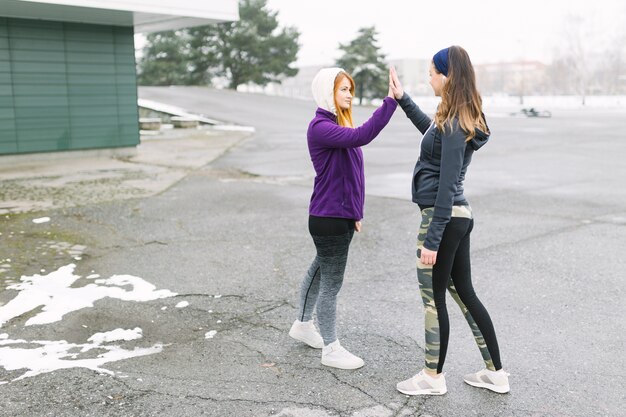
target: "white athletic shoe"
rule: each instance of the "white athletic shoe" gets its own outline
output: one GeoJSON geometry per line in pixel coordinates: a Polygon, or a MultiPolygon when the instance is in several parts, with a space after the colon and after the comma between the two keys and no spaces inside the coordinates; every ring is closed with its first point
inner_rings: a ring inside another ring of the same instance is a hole
{"type": "Polygon", "coordinates": [[[498,371],[493,371],[486,369],[480,371],[472,374],[465,375],[463,379],[468,384],[475,387],[485,388],[498,393],[506,393],[510,391],[510,387],[508,379],[509,374],[503,371],[502,369],[498,371]]]}
{"type": "Polygon", "coordinates": [[[444,374],[441,374],[439,377],[435,378],[429,375],[423,370],[417,374],[410,378],[397,384],[397,390],[406,395],[442,395],[447,392],[447,388],[444,374]]]}
{"type": "Polygon", "coordinates": [[[317,330],[312,320],[306,322],[302,322],[298,320],[295,320],[289,332],[289,336],[299,341],[303,342],[311,347],[315,348],[320,349],[324,347],[323,339],[317,330]]]}
{"type": "Polygon", "coordinates": [[[337,339],[335,342],[323,347],[321,363],[326,366],[342,369],[357,369],[364,366],[364,361],[360,358],[348,352],[345,348],[341,346],[337,339]]]}

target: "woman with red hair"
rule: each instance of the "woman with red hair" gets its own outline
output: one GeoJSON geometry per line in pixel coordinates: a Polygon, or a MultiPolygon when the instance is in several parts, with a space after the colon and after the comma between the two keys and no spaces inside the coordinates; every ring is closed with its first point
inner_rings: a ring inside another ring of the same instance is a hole
{"type": "Polygon", "coordinates": [[[309,125],[307,133],[308,148],[316,175],[309,208],[309,230],[316,248],[316,256],[301,284],[298,316],[289,333],[291,337],[315,348],[322,348],[322,365],[343,369],[357,369],[364,365],[363,360],[347,351],[338,341],[335,328],[337,295],[342,285],[349,247],[355,230],[360,232],[364,203],[364,176],[363,155],[360,147],[370,143],[388,123],[397,106],[390,89],[389,94],[367,122],[355,129],[352,116],[352,99],[355,89],[354,80],[342,68],[324,68],[318,72],[312,83],[313,95],[318,106],[315,116],[309,125]],[[312,316],[315,308],[320,332],[315,327],[312,316]]]}

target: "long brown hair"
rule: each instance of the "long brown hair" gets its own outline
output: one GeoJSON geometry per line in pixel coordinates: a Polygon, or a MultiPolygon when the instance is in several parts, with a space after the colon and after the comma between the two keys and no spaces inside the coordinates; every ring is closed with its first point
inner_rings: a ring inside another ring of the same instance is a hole
{"type": "Polygon", "coordinates": [[[333,99],[337,114],[337,124],[341,126],[348,127],[354,127],[352,115],[352,107],[346,109],[342,109],[338,104],[335,98],[335,94],[339,88],[340,83],[344,78],[349,80],[351,86],[350,91],[354,97],[355,85],[354,81],[348,73],[340,71],[336,77],[334,82],[333,95],[333,99]]]}
{"type": "Polygon", "coordinates": [[[441,92],[441,102],[435,115],[436,126],[442,131],[447,127],[452,128],[452,120],[458,118],[460,128],[467,134],[467,142],[475,136],[475,127],[487,133],[488,129],[482,113],[482,99],[476,87],[476,80],[474,68],[466,51],[461,46],[451,46],[448,51],[448,75],[441,92]]]}

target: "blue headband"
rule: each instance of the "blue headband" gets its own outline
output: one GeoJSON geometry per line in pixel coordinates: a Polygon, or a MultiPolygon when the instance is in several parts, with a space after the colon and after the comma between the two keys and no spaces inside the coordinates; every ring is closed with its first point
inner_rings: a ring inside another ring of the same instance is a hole
{"type": "Polygon", "coordinates": [[[436,69],[445,76],[448,76],[448,49],[450,48],[445,48],[436,53],[433,57],[433,62],[436,69]]]}

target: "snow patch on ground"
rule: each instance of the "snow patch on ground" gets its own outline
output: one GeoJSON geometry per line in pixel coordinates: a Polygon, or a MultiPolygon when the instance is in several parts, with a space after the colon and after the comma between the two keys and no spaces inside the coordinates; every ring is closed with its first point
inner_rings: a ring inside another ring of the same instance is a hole
{"type": "Polygon", "coordinates": [[[123,329],[117,329],[107,332],[97,333],[91,336],[88,340],[95,343],[99,345],[105,343],[115,341],[127,341],[134,340],[142,338],[142,329],[138,327],[134,329],[125,330],[123,329]]]}
{"type": "Polygon", "coordinates": [[[19,283],[8,286],[7,289],[19,291],[18,295],[0,308],[0,327],[8,321],[31,311],[41,308],[41,312],[30,318],[25,324],[25,326],[51,323],[61,320],[65,314],[85,308],[93,307],[95,301],[108,297],[128,301],[148,301],[177,295],[168,290],[156,290],[155,286],[141,278],[129,275],[115,275],[107,279],[97,279],[92,283],[82,286],[74,286],[81,277],[74,274],[75,264],[68,264],[46,275],[21,276],[19,283]]]}
{"type": "MultiPolygon", "coordinates": [[[[96,301],[107,297],[121,300],[142,302],[176,296],[177,294],[165,289],[160,290],[142,278],[130,275],[115,275],[105,280],[92,272],[85,280],[73,273],[77,265],[69,264],[47,274],[21,277],[19,282],[9,285],[5,289],[19,292],[15,297],[0,307],[0,326],[27,313],[36,313],[25,322],[25,326],[48,324],[61,321],[66,314],[86,308],[93,307],[96,301]]],[[[26,371],[10,381],[0,381],[0,385],[10,382],[62,369],[75,368],[86,368],[102,373],[113,375],[115,373],[101,367],[106,363],[158,353],[162,351],[164,345],[160,343],[147,347],[128,347],[129,341],[131,346],[143,337],[142,328],[136,327],[132,329],[117,328],[113,330],[95,333],[89,337],[85,343],[69,343],[64,340],[36,340],[12,339],[8,333],[0,333],[0,366],[8,371],[26,371]],[[126,342],[127,348],[119,346],[126,342]]],[[[2,262],[11,262],[8,258],[2,262]]]]}
{"type": "MultiPolygon", "coordinates": [[[[20,339],[15,340],[4,338],[0,340],[0,366],[9,371],[28,369],[21,375],[11,381],[15,381],[62,369],[77,368],[85,368],[112,375],[115,373],[101,367],[106,363],[158,353],[162,351],[163,345],[159,343],[147,348],[125,349],[117,345],[102,345],[102,343],[113,340],[123,340],[115,337],[136,337],[142,330],[137,328],[133,330],[116,329],[110,332],[96,333],[87,340],[93,343],[78,344],[70,343],[64,340],[54,341],[28,341],[20,339]],[[92,353],[86,358],[81,359],[79,355],[94,351],[102,351],[94,358],[92,353]]],[[[10,381],[0,381],[2,385],[10,381]]]]}

